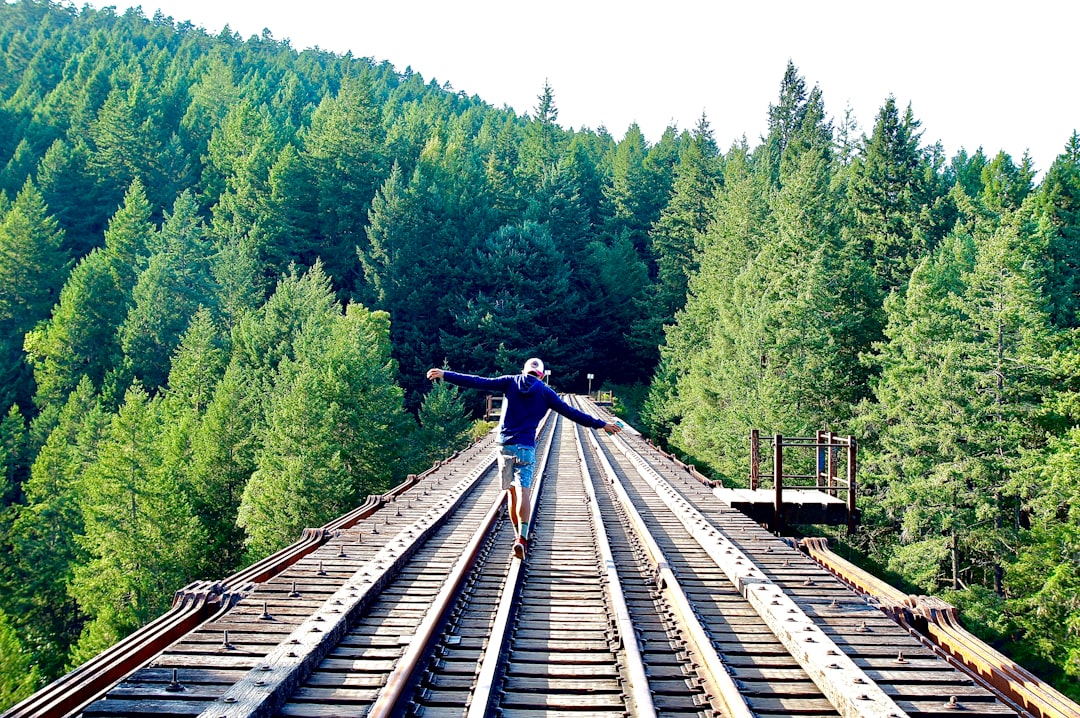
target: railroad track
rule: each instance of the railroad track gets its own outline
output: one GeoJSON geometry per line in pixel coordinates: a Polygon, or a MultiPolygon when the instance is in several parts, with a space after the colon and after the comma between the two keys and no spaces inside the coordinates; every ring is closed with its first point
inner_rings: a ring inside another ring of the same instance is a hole
{"type": "Polygon", "coordinates": [[[538,716],[881,716],[1026,715],[959,671],[910,629],[803,552],[717,501],[709,487],[629,430],[612,438],[551,415],[539,431],[532,540],[524,561],[510,558],[511,529],[494,469],[496,448],[489,440],[317,532],[302,549],[292,547],[260,566],[224,582],[240,596],[178,639],[160,640],[156,656],[88,704],[52,713],[16,706],[8,715],[163,716],[538,716]]]}

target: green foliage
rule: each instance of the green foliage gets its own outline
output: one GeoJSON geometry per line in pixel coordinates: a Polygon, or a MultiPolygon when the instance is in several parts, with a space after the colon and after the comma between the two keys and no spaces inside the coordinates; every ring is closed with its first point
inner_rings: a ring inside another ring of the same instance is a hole
{"type": "Polygon", "coordinates": [[[50,215],[41,195],[28,178],[21,191],[0,220],[0,379],[3,387],[0,391],[0,405],[9,406],[14,399],[27,406],[30,389],[22,351],[23,337],[39,321],[46,318],[62,286],[69,264],[63,245],[63,234],[54,218],[50,215]]]}
{"type": "Polygon", "coordinates": [[[80,507],[85,531],[77,540],[90,559],[75,568],[69,591],[90,619],[69,658],[76,666],[168,608],[174,592],[191,580],[205,536],[192,511],[191,504],[171,473],[164,470],[163,446],[158,440],[164,429],[161,400],[152,398],[137,384],[130,388],[100,443],[96,457],[79,480],[80,507]]]}
{"type": "Polygon", "coordinates": [[[401,391],[393,382],[395,367],[390,357],[388,315],[354,305],[328,322],[308,324],[296,339],[294,357],[283,359],[278,368],[275,387],[268,398],[266,414],[267,430],[256,456],[257,467],[245,488],[237,521],[246,531],[248,548],[253,558],[264,556],[294,541],[306,526],[319,526],[360,502],[366,494],[386,491],[396,474],[396,445],[406,426],[401,391]]]}
{"type": "Polygon", "coordinates": [[[29,695],[37,688],[41,678],[38,668],[32,664],[32,656],[24,647],[6,615],[0,610],[0,710],[5,710],[29,695]]]}
{"type": "Polygon", "coordinates": [[[420,427],[415,434],[413,439],[418,456],[416,463],[417,469],[423,469],[465,447],[470,438],[470,432],[473,427],[473,422],[460,395],[460,389],[446,382],[435,382],[429,392],[425,395],[418,412],[420,427]]]}
{"type": "Polygon", "coordinates": [[[18,620],[15,624],[33,649],[34,661],[46,678],[54,678],[62,672],[68,650],[82,627],[82,617],[68,590],[75,568],[88,559],[76,537],[83,533],[83,518],[80,506],[79,482],[84,473],[93,462],[108,421],[88,378],[83,378],[60,411],[55,425],[33,462],[30,477],[23,487],[25,502],[17,507],[7,540],[10,544],[10,553],[0,576],[8,599],[1,607],[18,620]]]}
{"type": "Polygon", "coordinates": [[[444,364],[482,371],[516,370],[523,358],[538,353],[554,368],[559,389],[584,391],[587,371],[599,385],[635,386],[652,374],[641,416],[656,439],[736,482],[744,479],[747,429],[802,433],[825,427],[859,432],[866,522],[853,542],[909,584],[936,591],[951,585],[978,629],[1077,693],[1072,476],[1079,421],[1076,133],[1038,184],[1028,160],[975,150],[946,159],[939,144],[922,145],[918,120],[887,97],[867,138],[849,112],[834,128],[821,92],[788,63],[760,145],[739,141],[721,157],[704,117],[690,132],[670,128],[652,145],[634,124],[623,135],[561,128],[554,90],[546,82],[532,114],[521,117],[384,63],[225,32],[217,36],[167,18],[21,0],[0,7],[0,408],[19,407],[4,423],[5,529],[0,557],[0,656],[25,657],[44,679],[88,657],[155,615],[175,588],[194,577],[221,576],[346,509],[400,477],[413,460],[424,464],[451,450],[466,423],[459,398],[428,390],[423,370],[444,364]],[[404,394],[421,416],[419,430],[401,408],[404,394]],[[406,435],[425,447],[422,460],[402,446],[406,435]]]}
{"type": "Polygon", "coordinates": [[[209,266],[210,246],[192,193],[186,192],[177,198],[172,214],[166,217],[157,242],[160,248],[151,255],[132,290],[132,305],[118,331],[122,350],[131,372],[148,389],[155,390],[166,382],[170,359],[190,318],[202,307],[211,307],[214,302],[212,279],[209,266]]]}

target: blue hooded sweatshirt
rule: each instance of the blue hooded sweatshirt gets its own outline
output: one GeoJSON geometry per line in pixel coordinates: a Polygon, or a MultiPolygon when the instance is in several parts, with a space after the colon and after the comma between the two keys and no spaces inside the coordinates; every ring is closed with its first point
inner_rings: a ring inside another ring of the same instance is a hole
{"type": "Polygon", "coordinates": [[[535,446],[535,435],[537,427],[547,410],[551,409],[579,424],[593,428],[602,428],[607,422],[577,410],[563,402],[553,390],[533,375],[510,375],[488,378],[448,371],[444,371],[443,378],[450,383],[461,387],[501,392],[505,395],[500,443],[506,445],[535,446]]]}

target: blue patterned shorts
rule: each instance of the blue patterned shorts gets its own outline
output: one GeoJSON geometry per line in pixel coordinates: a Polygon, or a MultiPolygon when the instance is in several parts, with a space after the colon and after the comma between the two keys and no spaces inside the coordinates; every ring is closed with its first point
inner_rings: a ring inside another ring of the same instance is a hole
{"type": "Polygon", "coordinates": [[[498,459],[499,470],[503,489],[508,489],[514,481],[525,489],[531,488],[533,479],[535,458],[535,447],[519,445],[502,445],[498,459]]]}

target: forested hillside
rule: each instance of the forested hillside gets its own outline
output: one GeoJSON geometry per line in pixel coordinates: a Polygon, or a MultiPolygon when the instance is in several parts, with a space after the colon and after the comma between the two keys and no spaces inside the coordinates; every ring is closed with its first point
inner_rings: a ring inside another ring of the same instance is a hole
{"type": "Polygon", "coordinates": [[[825,427],[860,437],[865,523],[849,548],[916,592],[936,592],[961,606],[976,629],[1074,696],[1080,696],[1080,458],[1080,137],[1062,138],[1064,150],[1050,169],[982,150],[950,157],[923,137],[913,111],[888,97],[864,135],[850,118],[831,120],[821,91],[788,65],[763,139],[719,149],[705,117],[693,128],[671,128],[653,145],[632,125],[617,139],[605,130],[562,129],[552,87],[538,88],[537,105],[524,116],[368,58],[293,48],[271,36],[210,35],[189,23],[23,0],[0,11],[0,708],[158,616],[177,589],[194,579],[224,576],[440,458],[467,439],[471,421],[463,396],[422,380],[424,368],[443,365],[481,374],[516,370],[528,355],[543,356],[561,390],[584,390],[586,373],[645,398],[640,417],[653,436],[734,485],[745,481],[748,430],[799,434],[825,427]]]}

